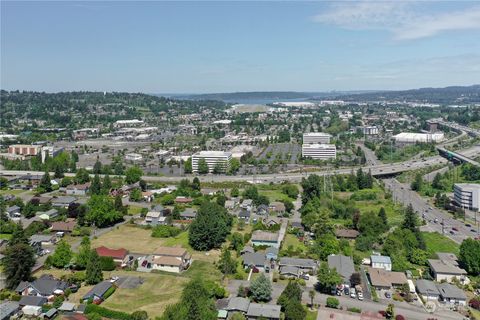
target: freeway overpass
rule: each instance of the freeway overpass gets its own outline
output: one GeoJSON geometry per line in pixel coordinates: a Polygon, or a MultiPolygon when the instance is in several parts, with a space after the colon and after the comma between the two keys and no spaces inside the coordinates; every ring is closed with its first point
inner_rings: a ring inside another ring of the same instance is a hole
{"type": "Polygon", "coordinates": [[[450,161],[458,163],[469,163],[475,166],[480,167],[480,163],[476,161],[457,152],[451,151],[446,149],[442,147],[437,147],[437,149],[440,155],[450,161]]]}

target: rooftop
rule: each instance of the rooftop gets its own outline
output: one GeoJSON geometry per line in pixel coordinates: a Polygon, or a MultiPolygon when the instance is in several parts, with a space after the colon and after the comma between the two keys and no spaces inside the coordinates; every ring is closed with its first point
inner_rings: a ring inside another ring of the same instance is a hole
{"type": "Polygon", "coordinates": [[[252,233],[251,241],[258,241],[277,242],[278,240],[279,234],[277,233],[268,232],[260,230],[257,230],[252,233]]]}
{"type": "Polygon", "coordinates": [[[179,247],[159,247],[152,253],[155,255],[160,256],[164,256],[181,257],[187,254],[187,253],[186,249],[179,247]]]}
{"type": "Polygon", "coordinates": [[[464,275],[468,273],[463,269],[462,269],[455,265],[447,261],[436,259],[428,259],[428,262],[433,272],[438,273],[445,274],[460,275],[464,275]]]}
{"type": "Polygon", "coordinates": [[[231,156],[232,154],[231,152],[219,151],[201,151],[194,154],[192,155],[195,157],[218,157],[231,156]]]}

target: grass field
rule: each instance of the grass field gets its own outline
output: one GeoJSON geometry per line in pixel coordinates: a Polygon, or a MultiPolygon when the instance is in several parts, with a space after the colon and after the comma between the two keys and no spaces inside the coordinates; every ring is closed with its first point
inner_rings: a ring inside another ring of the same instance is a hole
{"type": "Polygon", "coordinates": [[[296,236],[292,234],[288,234],[288,232],[285,236],[282,246],[282,249],[285,250],[290,246],[292,246],[294,251],[298,250],[298,249],[304,252],[308,251],[304,243],[300,242],[296,236]]]}
{"type": "Polygon", "coordinates": [[[140,214],[140,213],[142,209],[143,208],[139,206],[129,205],[128,210],[128,214],[131,215],[135,215],[140,214]]]}
{"type": "Polygon", "coordinates": [[[424,238],[427,246],[427,250],[430,254],[434,254],[436,252],[450,252],[458,255],[459,251],[459,245],[453,241],[446,237],[438,233],[422,232],[424,238]]]}
{"type": "Polygon", "coordinates": [[[480,320],[480,311],[476,310],[471,308],[472,309],[470,309],[475,320],[480,320]]]}

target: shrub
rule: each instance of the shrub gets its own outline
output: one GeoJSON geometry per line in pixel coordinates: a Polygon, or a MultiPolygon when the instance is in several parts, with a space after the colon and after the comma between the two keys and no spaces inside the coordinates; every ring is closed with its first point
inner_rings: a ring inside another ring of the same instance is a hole
{"type": "Polygon", "coordinates": [[[151,235],[152,237],[161,238],[174,237],[181,233],[181,229],[178,228],[173,226],[159,225],[160,226],[156,226],[152,229],[152,233],[151,235]]]}
{"type": "Polygon", "coordinates": [[[105,300],[109,297],[115,292],[116,288],[113,286],[109,288],[105,293],[103,297],[103,300],[105,300]]]}
{"type": "Polygon", "coordinates": [[[469,303],[469,306],[474,309],[479,310],[480,310],[480,299],[478,298],[472,298],[469,303]]]}
{"type": "Polygon", "coordinates": [[[116,265],[112,257],[100,257],[100,267],[102,271],[111,271],[115,270],[116,266],[116,265]]]}
{"type": "Polygon", "coordinates": [[[348,308],[347,311],[357,313],[361,313],[362,310],[360,308],[352,307],[350,308],[348,308]]]}
{"type": "Polygon", "coordinates": [[[326,301],[326,306],[330,308],[338,308],[339,304],[339,300],[336,298],[332,297],[328,297],[326,301]]]}
{"type": "Polygon", "coordinates": [[[90,314],[95,313],[105,318],[120,320],[131,320],[132,318],[133,317],[129,314],[124,312],[116,311],[111,310],[94,304],[88,304],[85,310],[85,314],[90,314]]]}

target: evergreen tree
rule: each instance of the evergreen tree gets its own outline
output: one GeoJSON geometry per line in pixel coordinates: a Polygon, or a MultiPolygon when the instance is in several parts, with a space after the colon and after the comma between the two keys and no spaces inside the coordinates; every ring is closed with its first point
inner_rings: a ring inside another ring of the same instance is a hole
{"type": "Polygon", "coordinates": [[[102,188],[99,175],[97,174],[96,173],[90,187],[90,193],[93,195],[99,195],[101,192],[101,188],[102,188]]]}
{"type": "Polygon", "coordinates": [[[270,281],[266,277],[264,273],[261,273],[260,275],[251,282],[250,289],[252,299],[257,302],[267,302],[271,299],[272,287],[270,281]]]}
{"type": "Polygon", "coordinates": [[[98,159],[97,157],[97,160],[94,165],[93,169],[93,173],[96,174],[101,174],[102,172],[102,164],[98,159]]]}
{"type": "Polygon", "coordinates": [[[224,208],[215,203],[209,202],[203,202],[198,211],[197,216],[190,226],[189,231],[189,243],[195,250],[204,251],[219,247],[224,241],[230,230],[232,221],[232,217],[228,214],[224,208]]]}
{"type": "Polygon", "coordinates": [[[6,284],[7,288],[12,289],[16,288],[21,281],[28,281],[31,277],[31,270],[35,263],[35,259],[34,252],[28,241],[21,225],[17,225],[15,229],[4,253],[4,257],[2,261],[3,271],[6,277],[6,284]]]}
{"type": "Polygon", "coordinates": [[[220,259],[218,263],[218,267],[221,272],[225,276],[236,273],[237,262],[232,258],[230,250],[226,248],[224,248],[220,257],[220,259]]]}
{"type": "Polygon", "coordinates": [[[51,180],[50,175],[48,171],[45,171],[45,172],[39,184],[39,188],[45,192],[51,192],[52,190],[51,180]]]}
{"type": "Polygon", "coordinates": [[[441,182],[442,175],[439,173],[437,173],[434,178],[432,182],[432,187],[436,189],[443,189],[441,182]]]}
{"type": "Polygon", "coordinates": [[[58,178],[57,179],[65,177],[64,176],[64,169],[61,164],[57,164],[55,167],[55,169],[54,178],[58,178]]]}
{"type": "Polygon", "coordinates": [[[402,228],[408,229],[414,232],[417,227],[417,217],[412,205],[410,204],[409,204],[406,210],[404,220],[402,224],[402,228]]]}
{"type": "Polygon", "coordinates": [[[100,258],[95,250],[91,250],[90,254],[90,258],[87,263],[86,268],[86,283],[90,285],[93,285],[103,281],[103,274],[101,269],[100,258]]]}
{"type": "Polygon", "coordinates": [[[321,262],[317,275],[319,290],[325,293],[330,293],[331,289],[335,286],[341,283],[342,283],[342,278],[335,269],[331,269],[329,268],[327,263],[325,262],[321,262]]]}
{"type": "Polygon", "coordinates": [[[198,177],[194,177],[191,185],[191,188],[194,190],[200,191],[201,189],[201,185],[200,181],[198,177]]]}
{"type": "Polygon", "coordinates": [[[119,212],[123,212],[124,211],[123,208],[122,196],[119,194],[118,193],[115,197],[114,202],[114,206],[115,210],[119,212]]]}
{"type": "Polygon", "coordinates": [[[285,288],[279,297],[277,301],[277,304],[281,306],[283,311],[287,308],[286,307],[290,301],[301,301],[302,291],[301,287],[299,285],[296,281],[292,281],[290,280],[285,288]]]}
{"type": "Polygon", "coordinates": [[[411,189],[415,191],[420,191],[422,189],[423,183],[423,179],[421,173],[417,173],[414,180],[411,184],[411,189]]]}
{"type": "Polygon", "coordinates": [[[388,225],[388,221],[385,209],[384,207],[381,207],[379,211],[378,215],[381,219],[384,225],[386,226],[388,225]]]}
{"type": "Polygon", "coordinates": [[[104,194],[108,194],[109,193],[111,188],[112,188],[112,183],[110,178],[108,174],[107,173],[104,177],[102,185],[103,192],[104,194]]]}
{"type": "Polygon", "coordinates": [[[79,251],[76,257],[76,267],[79,269],[85,269],[91,256],[91,245],[90,240],[88,236],[84,236],[82,240],[79,250],[79,251]]]}
{"type": "Polygon", "coordinates": [[[361,167],[357,171],[356,178],[358,190],[359,188],[360,190],[366,188],[366,181],[365,176],[361,167]]]}
{"type": "Polygon", "coordinates": [[[184,170],[185,174],[191,174],[192,172],[192,160],[190,156],[185,162],[184,165],[184,170]]]}

